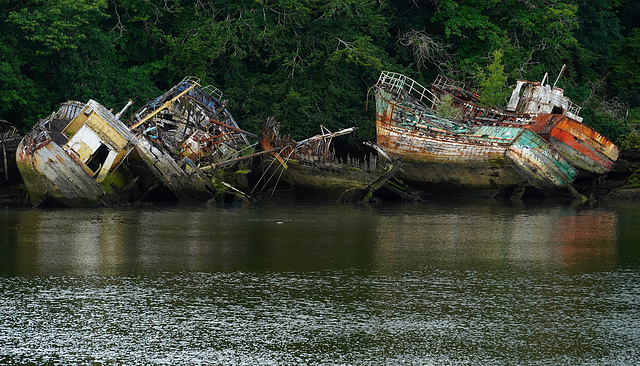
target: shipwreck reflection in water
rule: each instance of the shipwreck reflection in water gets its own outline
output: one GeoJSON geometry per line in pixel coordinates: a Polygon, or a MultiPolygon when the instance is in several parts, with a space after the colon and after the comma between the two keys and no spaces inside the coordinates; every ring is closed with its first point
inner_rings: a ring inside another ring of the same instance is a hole
{"type": "Polygon", "coordinates": [[[578,211],[562,206],[529,209],[498,204],[460,205],[409,205],[375,206],[322,205],[271,207],[255,206],[225,209],[219,207],[117,208],[60,210],[27,210],[18,212],[15,217],[15,241],[5,248],[14,247],[16,272],[27,274],[123,274],[161,271],[312,270],[354,268],[389,270],[416,269],[427,267],[498,267],[508,265],[538,265],[556,267],[606,269],[617,264],[618,220],[616,211],[604,209],[578,211]]]}
{"type": "Polygon", "coordinates": [[[307,205],[250,206],[228,209],[216,207],[154,207],[88,210],[0,210],[0,291],[0,364],[221,364],[230,365],[269,364],[430,365],[595,364],[637,364],[639,339],[640,259],[638,209],[577,210],[564,206],[517,206],[490,202],[483,204],[438,204],[375,206],[307,205]]]}
{"type": "Polygon", "coordinates": [[[612,210],[602,209],[578,211],[563,206],[538,209],[522,209],[500,205],[472,205],[448,209],[444,206],[428,207],[406,206],[403,210],[380,220],[376,228],[379,245],[379,259],[382,264],[399,270],[406,262],[423,263],[438,266],[460,266],[462,262],[467,266],[502,266],[512,264],[521,265],[534,264],[558,267],[587,267],[594,266],[600,269],[610,268],[616,264],[616,246],[618,238],[617,214],[612,210]]]}
{"type": "Polygon", "coordinates": [[[179,206],[170,208],[73,210],[38,210],[22,211],[17,216],[16,263],[17,273],[52,274],[125,274],[141,272],[171,271],[296,270],[303,270],[368,265],[367,251],[374,239],[375,222],[343,211],[358,212],[358,208],[339,207],[341,220],[337,223],[331,215],[322,216],[319,212],[328,209],[319,207],[307,212],[292,207],[290,211],[244,208],[230,209],[179,206]]]}

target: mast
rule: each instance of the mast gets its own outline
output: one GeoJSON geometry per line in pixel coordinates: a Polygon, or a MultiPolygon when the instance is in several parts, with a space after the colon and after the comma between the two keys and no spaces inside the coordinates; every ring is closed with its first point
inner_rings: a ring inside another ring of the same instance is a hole
{"type": "Polygon", "coordinates": [[[563,64],[562,68],[557,78],[554,83],[552,88],[555,87],[560,78],[564,71],[566,66],[566,64],[563,64]]]}

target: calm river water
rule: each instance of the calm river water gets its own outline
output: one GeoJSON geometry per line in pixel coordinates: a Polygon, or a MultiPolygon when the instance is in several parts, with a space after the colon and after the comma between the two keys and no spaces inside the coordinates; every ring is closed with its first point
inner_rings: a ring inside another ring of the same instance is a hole
{"type": "Polygon", "coordinates": [[[509,203],[487,200],[365,206],[306,203],[263,204],[229,208],[180,206],[61,210],[0,207],[0,365],[549,365],[628,365],[640,363],[640,204],[578,209],[566,203],[541,202],[509,203]]]}

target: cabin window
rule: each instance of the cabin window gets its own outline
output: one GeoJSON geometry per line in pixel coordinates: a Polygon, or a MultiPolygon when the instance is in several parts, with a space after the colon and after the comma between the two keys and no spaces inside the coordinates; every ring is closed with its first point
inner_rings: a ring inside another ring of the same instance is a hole
{"type": "Polygon", "coordinates": [[[109,154],[109,149],[102,143],[99,148],[92,154],[90,159],[86,163],[89,168],[95,173],[96,173],[100,170],[107,158],[109,154]]]}

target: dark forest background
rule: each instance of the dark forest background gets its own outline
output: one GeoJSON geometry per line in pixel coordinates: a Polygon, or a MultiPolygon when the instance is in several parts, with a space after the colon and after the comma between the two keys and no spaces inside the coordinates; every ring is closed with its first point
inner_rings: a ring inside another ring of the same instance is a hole
{"type": "Polygon", "coordinates": [[[428,0],[56,0],[0,0],[0,117],[26,131],[40,118],[58,109],[58,104],[68,99],[86,102],[90,98],[117,112],[132,98],[136,110],[187,76],[194,76],[222,90],[230,111],[242,128],[256,133],[266,117],[273,116],[281,122],[283,132],[300,139],[318,133],[320,124],[332,130],[357,126],[360,139],[374,139],[374,115],[371,99],[367,108],[368,91],[383,70],[403,73],[427,86],[441,73],[470,84],[480,92],[486,105],[503,107],[517,78],[540,82],[547,71],[553,83],[564,64],[568,65],[558,84],[573,101],[582,106],[583,121],[618,142],[628,143],[640,121],[640,0],[428,0]]]}

